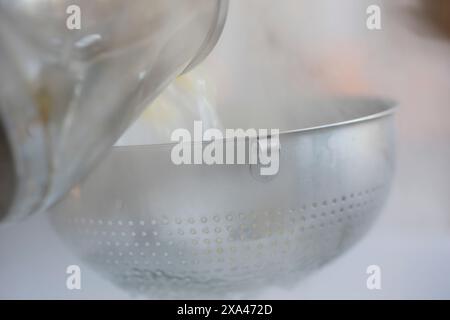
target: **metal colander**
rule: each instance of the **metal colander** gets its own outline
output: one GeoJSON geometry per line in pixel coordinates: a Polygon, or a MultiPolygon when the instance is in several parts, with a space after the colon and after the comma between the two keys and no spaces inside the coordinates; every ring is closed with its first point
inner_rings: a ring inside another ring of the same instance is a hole
{"type": "MultiPolygon", "coordinates": [[[[331,114],[325,110],[334,110],[336,121],[323,117],[323,122],[317,122],[320,117],[311,117],[314,129],[287,130],[280,135],[280,171],[271,178],[258,177],[251,165],[174,165],[170,160],[172,144],[124,147],[115,147],[109,156],[84,183],[73,189],[66,199],[53,208],[51,216],[55,228],[83,260],[126,290],[156,297],[167,296],[189,297],[245,291],[275,284],[292,283],[340,254],[357,241],[369,229],[387,196],[393,172],[394,155],[392,104],[376,99],[344,99],[311,107],[311,115],[331,114]]],[[[296,121],[293,113],[290,121],[296,121]]]]}

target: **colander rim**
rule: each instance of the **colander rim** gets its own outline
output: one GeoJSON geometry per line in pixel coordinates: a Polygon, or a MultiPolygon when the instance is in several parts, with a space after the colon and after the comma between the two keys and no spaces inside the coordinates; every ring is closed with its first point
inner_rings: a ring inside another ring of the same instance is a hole
{"type": "MultiPolygon", "coordinates": [[[[296,129],[281,130],[278,136],[283,136],[288,134],[301,133],[308,133],[321,130],[357,124],[375,120],[393,115],[396,111],[398,107],[398,103],[394,100],[389,98],[385,98],[365,96],[356,96],[352,97],[333,97],[326,100],[335,101],[345,99],[359,100],[377,104],[381,110],[377,112],[354,118],[347,120],[320,125],[296,129]]],[[[180,142],[161,142],[163,143],[140,144],[127,145],[113,146],[112,150],[121,150],[130,148],[155,147],[159,146],[162,147],[166,146],[171,147],[179,143],[180,142]]],[[[212,142],[203,140],[201,141],[191,141],[191,143],[208,143],[212,142]]],[[[217,140],[229,140],[229,138],[225,138],[217,140]]],[[[258,136],[252,137],[257,138],[258,136]]]]}

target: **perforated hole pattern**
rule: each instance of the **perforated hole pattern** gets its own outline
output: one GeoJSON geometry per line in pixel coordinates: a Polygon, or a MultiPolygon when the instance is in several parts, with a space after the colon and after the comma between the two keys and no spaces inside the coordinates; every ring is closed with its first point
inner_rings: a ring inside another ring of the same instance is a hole
{"type": "Polygon", "coordinates": [[[369,189],[341,195],[318,202],[305,204],[299,207],[267,212],[230,212],[199,217],[191,215],[171,217],[153,215],[147,219],[127,220],[123,219],[107,220],[68,216],[64,223],[70,225],[71,239],[76,239],[73,245],[84,254],[89,253],[85,257],[89,262],[127,289],[142,292],[157,288],[197,288],[208,287],[220,290],[240,286],[246,286],[259,281],[278,281],[297,273],[306,273],[327,261],[349,246],[365,232],[375,218],[374,214],[384,199],[384,187],[380,186],[369,189]]]}

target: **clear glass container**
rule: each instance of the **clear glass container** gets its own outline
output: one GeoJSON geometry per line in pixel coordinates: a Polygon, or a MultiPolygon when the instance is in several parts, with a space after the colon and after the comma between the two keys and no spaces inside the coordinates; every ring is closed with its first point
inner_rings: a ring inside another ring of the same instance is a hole
{"type": "Polygon", "coordinates": [[[45,209],[59,199],[95,165],[146,106],[177,76],[190,69],[206,57],[216,43],[222,31],[227,14],[228,0],[109,0],[105,1],[95,0],[0,0],[0,192],[0,218],[18,218],[45,209]],[[80,29],[69,28],[67,23],[73,12],[67,9],[72,5],[79,7],[80,29]]]}

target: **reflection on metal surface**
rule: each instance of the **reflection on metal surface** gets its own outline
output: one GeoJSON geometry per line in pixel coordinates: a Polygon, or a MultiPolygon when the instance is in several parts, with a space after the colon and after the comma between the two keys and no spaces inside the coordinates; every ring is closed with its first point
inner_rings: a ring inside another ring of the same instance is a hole
{"type": "Polygon", "coordinates": [[[376,99],[342,99],[326,104],[309,105],[316,113],[331,108],[340,110],[342,125],[280,133],[280,170],[275,179],[261,182],[249,173],[249,165],[211,166],[174,166],[170,160],[172,144],[120,147],[116,147],[102,165],[69,197],[52,209],[52,223],[60,235],[80,256],[102,274],[127,290],[149,296],[192,297],[218,295],[264,287],[268,285],[292,283],[339,255],[358,240],[371,226],[387,196],[394,168],[393,118],[391,105],[376,99]]]}

